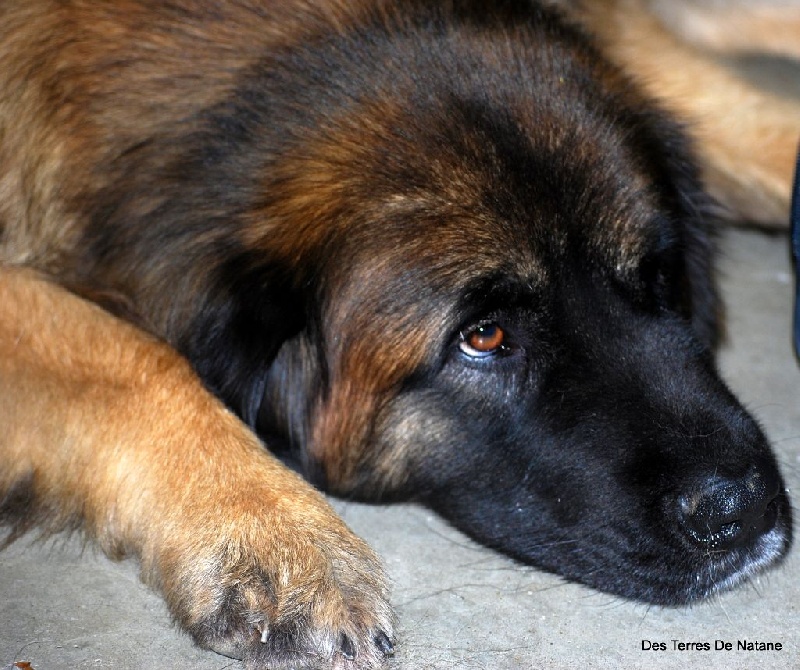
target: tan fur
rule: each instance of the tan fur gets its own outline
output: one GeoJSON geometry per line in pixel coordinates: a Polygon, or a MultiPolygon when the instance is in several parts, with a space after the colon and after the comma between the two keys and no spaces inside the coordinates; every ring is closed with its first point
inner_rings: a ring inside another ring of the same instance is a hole
{"type": "MultiPolygon", "coordinates": [[[[384,661],[375,635],[393,636],[386,582],[375,554],[348,530],[316,491],[267,453],[251,431],[206,390],[189,366],[172,348],[43,278],[47,272],[66,285],[80,273],[77,249],[91,202],[111,180],[106,168],[144,137],[171,138],[178,123],[185,134],[196,112],[226,98],[240,69],[254,63],[266,48],[297,42],[320,29],[337,30],[375,4],[356,0],[306,0],[216,3],[184,2],[186,13],[151,9],[159,3],[29,0],[0,6],[0,426],[0,494],[30,501],[46,531],[81,526],[112,557],[136,556],[146,580],[163,593],[176,619],[192,633],[236,600],[241,620],[224,621],[241,639],[216,631],[205,643],[231,655],[272,628],[308,629],[309,666],[375,668],[384,661]],[[358,664],[346,663],[342,635],[356,647],[358,664]],[[271,22],[251,20],[257,11],[273,13],[271,22]]],[[[390,458],[363,452],[367,434],[389,397],[445,333],[445,315],[418,306],[417,295],[404,295],[403,273],[416,271],[432,292],[452,299],[467,281],[509,262],[527,279],[541,281],[541,269],[518,241],[485,224],[479,200],[483,176],[459,169],[460,157],[448,163],[446,146],[433,158],[421,154],[419,171],[434,188],[398,194],[360,193],[350,199],[360,211],[343,211],[342,189],[364,188],[358,173],[384,167],[363,163],[379,144],[389,157],[399,139],[379,135],[391,119],[403,127],[403,108],[388,105],[356,115],[351,127],[314,129],[313,151],[286,158],[270,177],[281,186],[282,203],[251,212],[252,224],[238,241],[250,249],[267,250],[292,267],[303,264],[332,234],[343,238],[328,289],[338,302],[324,306],[325,327],[336,336],[327,341],[331,392],[318,399],[310,444],[332,490],[346,491],[366,459],[393,484],[403,479],[404,446],[390,458]],[[421,227],[436,219],[439,248],[408,224],[396,245],[410,258],[399,263],[392,249],[374,249],[359,223],[414,212],[421,227]],[[388,286],[396,293],[379,318],[374,312],[388,286]],[[461,261],[444,267],[441,247],[461,261]]],[[[728,50],[760,45],[758,29],[743,31],[741,40],[723,43],[685,13],[656,12],[646,0],[586,0],[576,14],[618,63],[686,121],[696,138],[712,192],[734,217],[772,225],[786,222],[791,172],[800,128],[800,103],[772,95],[736,76],[706,48],[728,50]]],[[[170,339],[189,309],[159,298],[164,285],[145,275],[164,268],[112,268],[84,294],[103,302],[124,284],[131,302],[152,305],[151,329],[170,339]]],[[[636,265],[638,231],[625,231],[621,218],[608,247],[612,266],[636,265]]],[[[200,263],[176,280],[190,297],[207,288],[209,268],[200,263]]],[[[303,359],[309,380],[317,371],[308,342],[278,354],[303,359]]],[[[781,53],[800,35],[800,21],[794,13],[781,28],[781,53]]],[[[148,191],[129,205],[146,214],[158,206],[163,194],[148,191]]],[[[757,15],[758,26],[775,26],[774,18],[757,15]]],[[[584,161],[591,165],[591,142],[586,140],[584,161]]],[[[631,192],[646,199],[632,176],[631,192]]],[[[166,141],[163,165],[173,157],[166,141]]]]}
{"type": "Polygon", "coordinates": [[[13,3],[0,7],[0,132],[0,220],[16,222],[0,250],[0,260],[63,268],[63,257],[72,249],[74,228],[83,224],[64,208],[64,201],[103,186],[108,175],[91,170],[108,156],[116,155],[147,131],[168,134],[175,123],[222,98],[229,91],[239,70],[259,58],[265,46],[297,41],[305,32],[341,23],[362,11],[361,3],[336,0],[298,0],[267,3],[273,25],[281,28],[264,36],[264,21],[255,21],[245,5],[218,3],[214,10],[213,41],[194,34],[193,15],[209,20],[205,3],[183,3],[187,12],[151,12],[140,2],[126,0],[101,4],[88,0],[65,3],[48,0],[27,3],[13,3]],[[17,124],[25,118],[25,134],[4,128],[8,124],[17,124]],[[105,106],[95,102],[99,91],[117,104],[105,106]],[[66,171],[72,178],[69,183],[60,182],[58,176],[66,171]]]}
{"type": "MultiPolygon", "coordinates": [[[[29,480],[36,505],[52,515],[46,525],[53,531],[76,517],[111,557],[139,557],[145,580],[163,592],[176,618],[190,630],[234,591],[256,618],[250,622],[253,636],[268,626],[306,620],[319,638],[319,653],[332,658],[342,632],[358,643],[365,629],[391,630],[391,615],[385,600],[386,586],[378,560],[366,544],[351,533],[317,492],[273,458],[244,425],[202,387],[188,365],[169,347],[24,269],[0,269],[0,421],[7,431],[0,443],[0,458],[7,467],[0,476],[0,491],[17,481],[29,480]]],[[[217,651],[234,654],[237,648],[219,645],[217,651]]]]}
{"type": "Polygon", "coordinates": [[[800,5],[794,0],[648,0],[647,7],[677,35],[697,46],[718,52],[738,53],[742,52],[763,53],[800,58],[800,40],[797,35],[800,24],[800,5]]]}
{"type": "Polygon", "coordinates": [[[606,53],[684,120],[697,145],[710,192],[724,208],[722,214],[731,219],[775,226],[787,226],[791,183],[800,136],[800,98],[777,93],[745,78],[707,47],[726,51],[755,50],[770,53],[797,54],[800,41],[800,14],[796,8],[764,7],[764,3],[727,2],[709,3],[676,3],[641,0],[586,0],[576,13],[589,31],[600,37],[606,53]]]}

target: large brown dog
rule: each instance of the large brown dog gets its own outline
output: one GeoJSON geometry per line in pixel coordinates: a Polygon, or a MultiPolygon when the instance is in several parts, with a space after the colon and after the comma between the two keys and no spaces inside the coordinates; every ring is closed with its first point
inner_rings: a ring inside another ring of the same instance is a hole
{"type": "MultiPolygon", "coordinates": [[[[327,491],[372,500],[417,499],[437,509],[472,536],[517,558],[609,592],[656,603],[684,603],[735,584],[784,555],[791,541],[790,504],[764,435],[717,377],[712,360],[717,314],[706,222],[710,207],[680,127],[558,11],[523,1],[209,0],[27,0],[0,8],[0,509],[14,537],[36,524],[47,531],[80,527],[112,557],[138,556],[144,579],[162,592],[178,622],[203,646],[241,658],[252,668],[375,668],[393,647],[392,617],[380,562],[291,467],[327,491]]],[[[725,174],[734,174],[780,214],[786,207],[795,126],[787,122],[774,133],[774,152],[741,165],[721,149],[742,127],[701,142],[702,169],[733,215],[752,215],[725,174]]],[[[656,35],[673,35],[635,3],[620,1],[595,14],[597,2],[568,8],[602,38],[610,56],[654,88],[680,77],[651,70],[657,54],[633,58],[622,24],[656,35]]],[[[669,88],[677,110],[692,116],[692,91],[669,88]]],[[[689,53],[674,40],[670,53],[689,53]]]]}

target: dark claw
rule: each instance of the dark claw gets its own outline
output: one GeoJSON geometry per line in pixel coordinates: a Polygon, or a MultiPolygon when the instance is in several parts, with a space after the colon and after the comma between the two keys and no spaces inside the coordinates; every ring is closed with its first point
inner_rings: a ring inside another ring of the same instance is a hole
{"type": "Polygon", "coordinates": [[[394,651],[394,646],[392,642],[386,634],[381,630],[376,636],[374,640],[376,644],[384,656],[389,656],[393,655],[394,651]]]}
{"type": "Polygon", "coordinates": [[[353,643],[346,635],[342,634],[340,637],[340,652],[346,660],[353,661],[356,656],[356,652],[353,643]]]}

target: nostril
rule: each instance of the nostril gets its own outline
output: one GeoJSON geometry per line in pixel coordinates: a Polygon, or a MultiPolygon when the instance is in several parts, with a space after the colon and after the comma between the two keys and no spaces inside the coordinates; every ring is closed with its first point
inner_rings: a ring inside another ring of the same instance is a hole
{"type": "Polygon", "coordinates": [[[679,496],[678,501],[679,512],[683,526],[691,540],[705,549],[728,549],[743,545],[771,530],[777,521],[780,486],[777,474],[771,475],[771,469],[762,469],[751,466],[743,478],[723,477],[716,474],[703,478],[690,490],[679,496]]]}

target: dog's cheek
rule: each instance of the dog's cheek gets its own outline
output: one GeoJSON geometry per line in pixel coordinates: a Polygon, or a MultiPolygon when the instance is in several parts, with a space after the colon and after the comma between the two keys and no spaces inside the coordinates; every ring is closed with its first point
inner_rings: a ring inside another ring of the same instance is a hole
{"type": "Polygon", "coordinates": [[[333,384],[328,394],[321,397],[312,411],[311,426],[304,456],[306,473],[315,484],[329,492],[354,498],[370,500],[387,499],[395,496],[396,492],[404,488],[408,479],[408,455],[416,441],[413,436],[386,427],[381,417],[385,408],[393,405],[390,394],[348,383],[333,384]]]}
{"type": "Polygon", "coordinates": [[[468,443],[469,437],[458,421],[442,405],[434,393],[428,391],[398,395],[383,407],[376,420],[369,452],[370,468],[383,496],[398,499],[414,496],[424,496],[457,474],[461,467],[457,445],[468,443]]]}
{"type": "MultiPolygon", "coordinates": [[[[538,457],[523,445],[514,443],[506,429],[513,423],[500,412],[487,414],[465,405],[458,397],[432,387],[399,394],[383,405],[375,420],[372,436],[364,460],[366,470],[360,480],[371,485],[385,498],[400,499],[411,497],[432,503],[436,500],[459,507],[468,496],[478,496],[477,506],[486,509],[496,506],[505,516],[515,505],[505,500],[502,492],[518,488],[526,470],[535,467],[538,457]]],[[[530,448],[535,452],[535,444],[529,444],[530,448]]]]}
{"type": "Polygon", "coordinates": [[[355,499],[377,502],[401,501],[419,497],[428,486],[428,475],[432,473],[438,479],[446,476],[441,463],[436,463],[440,437],[445,431],[446,417],[421,409],[402,395],[398,397],[350,397],[343,411],[337,411],[330,401],[319,404],[313,418],[311,432],[313,437],[304,456],[306,462],[305,471],[313,483],[325,490],[355,499]]]}

